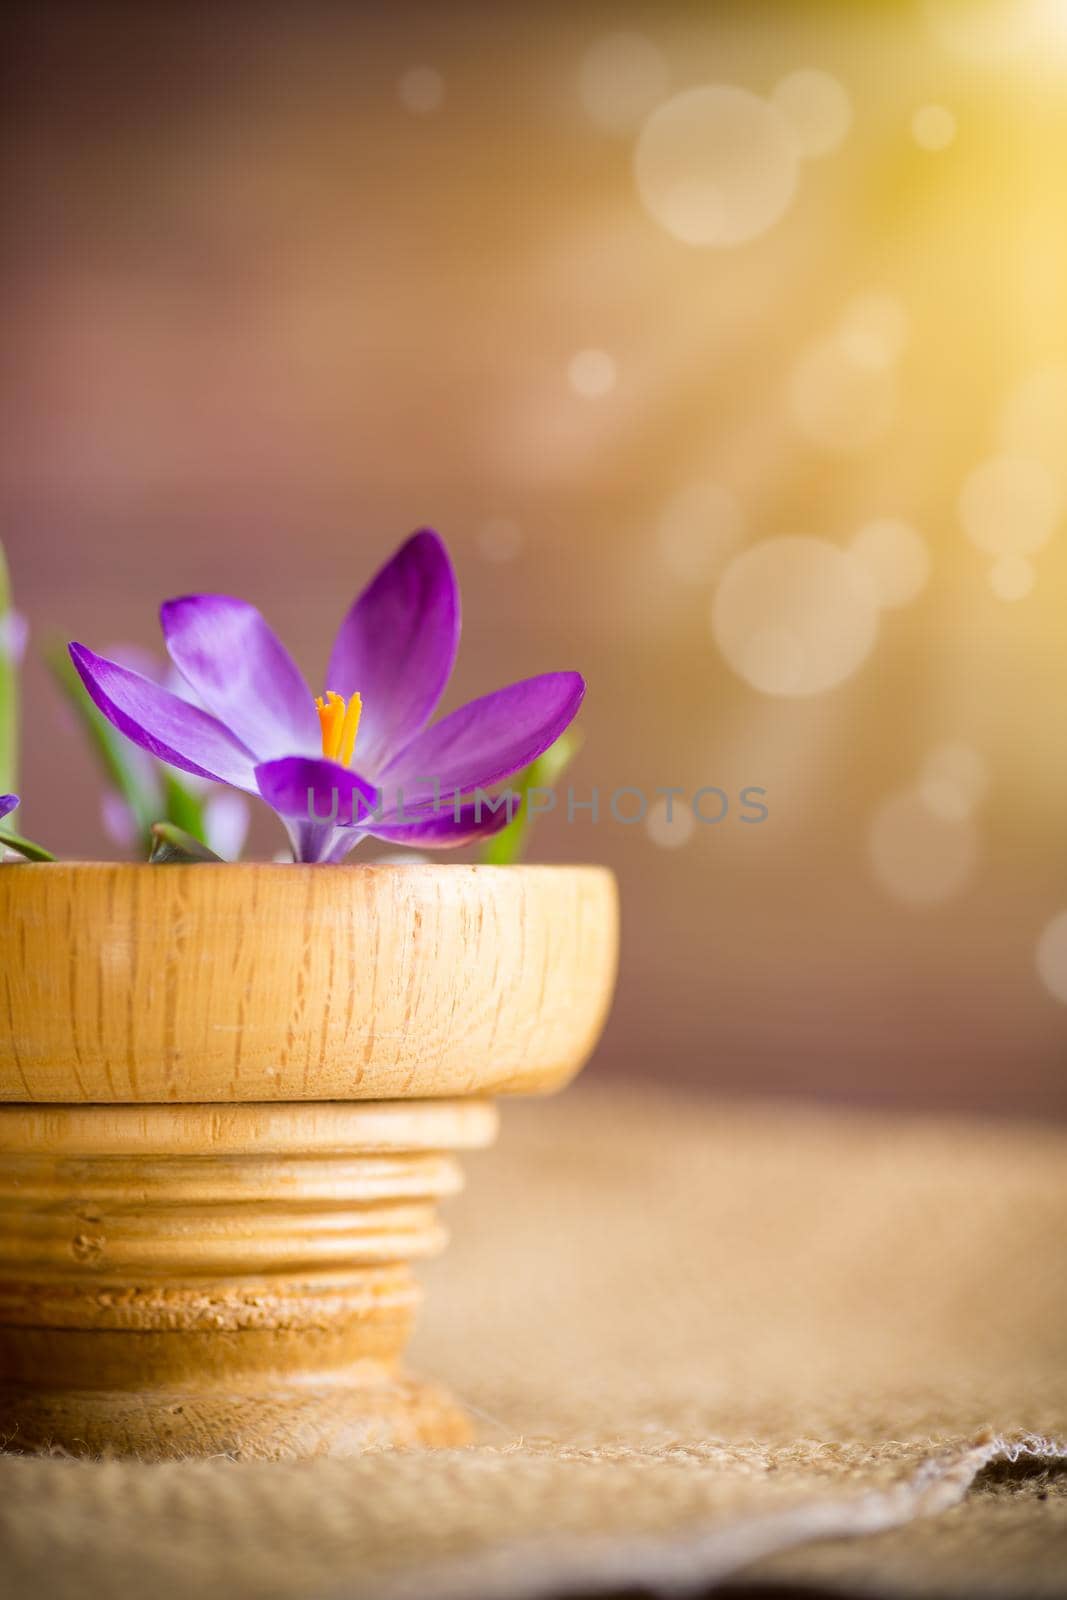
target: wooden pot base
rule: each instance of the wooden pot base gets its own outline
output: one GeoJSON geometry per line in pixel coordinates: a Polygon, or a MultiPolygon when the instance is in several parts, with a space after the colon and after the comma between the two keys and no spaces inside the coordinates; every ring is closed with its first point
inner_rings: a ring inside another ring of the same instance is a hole
{"type": "Polygon", "coordinates": [[[488,1102],[443,1100],[320,1104],[0,1106],[0,1443],[15,1451],[60,1448],[82,1455],[124,1455],[153,1460],[226,1454],[252,1459],[289,1459],[319,1454],[346,1455],[385,1445],[456,1444],[469,1437],[465,1416],[447,1394],[407,1377],[399,1367],[419,1295],[410,1264],[444,1246],[435,1203],[461,1186],[460,1172],[448,1151],[487,1145],[496,1133],[496,1113],[488,1102]]]}
{"type": "Polygon", "coordinates": [[[150,1461],[228,1456],[236,1460],[294,1460],[320,1455],[346,1457],[385,1447],[447,1447],[470,1442],[468,1417],[444,1389],[399,1376],[363,1384],[328,1384],[312,1395],[280,1387],[249,1396],[230,1392],[191,1394],[187,1389],[135,1395],[122,1391],[70,1391],[64,1394],[0,1385],[7,1450],[38,1453],[62,1452],[95,1459],[133,1458],[150,1461]]]}
{"type": "Polygon", "coordinates": [[[572,1079],[596,1042],[610,1003],[618,958],[615,880],[601,868],[430,864],[380,865],[43,863],[0,870],[0,961],[5,999],[0,1022],[0,1446],[159,1458],[222,1453],[268,1459],[465,1439],[466,1423],[453,1401],[405,1376],[400,1365],[418,1295],[411,1264],[444,1244],[435,1206],[461,1183],[451,1152],[491,1142],[497,1121],[487,1095],[554,1092],[572,1079]]]}

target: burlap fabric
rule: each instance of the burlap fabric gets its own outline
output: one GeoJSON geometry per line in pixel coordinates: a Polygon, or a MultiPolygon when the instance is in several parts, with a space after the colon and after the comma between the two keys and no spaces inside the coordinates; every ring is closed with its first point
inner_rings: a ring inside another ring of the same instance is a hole
{"type": "Polygon", "coordinates": [[[453,1245],[425,1275],[430,1294],[411,1363],[451,1384],[476,1414],[482,1442],[464,1451],[376,1454],[353,1462],[129,1464],[7,1458],[0,1462],[0,1533],[8,1593],[67,1597],[374,1597],[379,1600],[698,1592],[719,1584],[838,1593],[975,1597],[1067,1594],[1067,1135],[1061,1131],[675,1099],[631,1090],[576,1089],[555,1102],[506,1105],[500,1147],[468,1161],[469,1192],[452,1205],[453,1245]]]}

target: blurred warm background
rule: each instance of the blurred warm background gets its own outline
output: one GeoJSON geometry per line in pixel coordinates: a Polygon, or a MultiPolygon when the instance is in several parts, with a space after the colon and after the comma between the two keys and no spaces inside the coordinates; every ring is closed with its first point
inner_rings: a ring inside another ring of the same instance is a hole
{"type": "MultiPolygon", "coordinates": [[[[577,788],[624,786],[767,790],[766,824],[667,822],[661,803],[635,826],[549,818],[535,837],[534,859],[603,859],[619,873],[626,922],[621,989],[598,1069],[739,1090],[1046,1114],[1067,1109],[1067,531],[1067,202],[1067,8],[1056,0],[906,4],[634,4],[8,5],[1,25],[7,73],[3,538],[32,635],[26,675],[22,826],[66,855],[108,855],[95,773],[35,652],[52,635],[152,647],[159,599],[195,589],[233,591],[261,605],[319,685],[333,628],[358,587],[407,532],[429,522],[448,539],[463,582],[466,636],[449,704],[543,668],[579,666],[590,680],[577,788]]],[[[281,840],[264,812],[252,848],[267,855],[281,840]]]]}

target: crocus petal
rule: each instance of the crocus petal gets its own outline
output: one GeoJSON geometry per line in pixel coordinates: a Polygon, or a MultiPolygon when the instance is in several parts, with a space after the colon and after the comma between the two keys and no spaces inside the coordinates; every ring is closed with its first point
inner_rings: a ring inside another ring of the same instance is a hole
{"type": "Polygon", "coordinates": [[[133,851],[138,841],[139,833],[137,819],[121,794],[114,790],[104,790],[100,803],[100,812],[103,828],[110,842],[125,851],[133,851]]]}
{"type": "Polygon", "coordinates": [[[19,804],[19,796],[12,794],[0,795],[0,820],[16,809],[19,804]]]}
{"type": "Polygon", "coordinates": [[[228,789],[217,788],[210,793],[203,806],[204,829],[206,842],[210,849],[225,860],[238,860],[246,841],[250,823],[249,806],[243,796],[228,789]]]}
{"type": "MultiPolygon", "coordinates": [[[[342,860],[362,837],[360,831],[349,829],[339,829],[330,825],[320,825],[294,819],[284,819],[291,846],[293,862],[306,864],[317,863],[331,864],[342,860]]],[[[279,856],[275,860],[282,861],[285,857],[279,856]]]]}
{"type": "Polygon", "coordinates": [[[72,660],[94,704],[121,733],[159,759],[190,773],[254,792],[256,788],[254,772],[255,758],[217,719],[138,674],[98,655],[79,643],[72,643],[69,648],[72,660]]]}
{"type": "Polygon", "coordinates": [[[435,709],[453,668],[460,632],[459,590],[447,551],[438,534],[425,529],[408,540],[362,592],[342,622],[330,660],[325,686],[347,698],[358,691],[363,705],[356,757],[367,771],[375,772],[420,732],[435,709]]]}
{"type": "Polygon", "coordinates": [[[398,789],[403,791],[403,803],[410,809],[438,795],[447,802],[453,794],[486,788],[530,764],[559,737],[577,713],[586,690],[583,678],[576,672],[556,672],[530,678],[466,704],[422,733],[380,774],[387,809],[396,803],[398,789]]]}
{"type": "Polygon", "coordinates": [[[240,600],[221,595],[197,595],[166,601],[161,608],[161,621],[169,654],[200,702],[226,725],[260,761],[296,751],[314,752],[320,746],[320,731],[312,693],[288,652],[256,608],[240,600]]]}
{"type": "Polygon", "coordinates": [[[290,756],[258,765],[254,771],[260,794],[275,811],[285,818],[303,823],[340,828],[363,825],[377,805],[377,791],[374,785],[353,771],[325,758],[290,756]]]}
{"type": "MultiPolygon", "coordinates": [[[[364,830],[373,837],[400,845],[409,845],[414,848],[455,848],[477,839],[483,839],[500,831],[509,821],[509,805],[502,799],[498,810],[491,811],[486,801],[482,799],[474,802],[464,802],[456,809],[450,804],[444,807],[435,815],[431,813],[410,824],[390,825],[388,819],[380,823],[372,820],[364,830]]],[[[512,803],[510,813],[513,818],[517,807],[512,803]]]]}

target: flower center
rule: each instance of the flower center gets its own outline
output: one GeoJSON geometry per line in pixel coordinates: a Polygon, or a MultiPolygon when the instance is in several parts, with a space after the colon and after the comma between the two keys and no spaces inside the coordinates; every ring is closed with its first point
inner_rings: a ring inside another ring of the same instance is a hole
{"type": "Polygon", "coordinates": [[[347,767],[351,762],[354,752],[362,707],[361,695],[354,693],[346,703],[345,699],[333,691],[328,690],[324,699],[320,697],[315,701],[322,732],[322,751],[324,757],[338,762],[347,767]]]}

